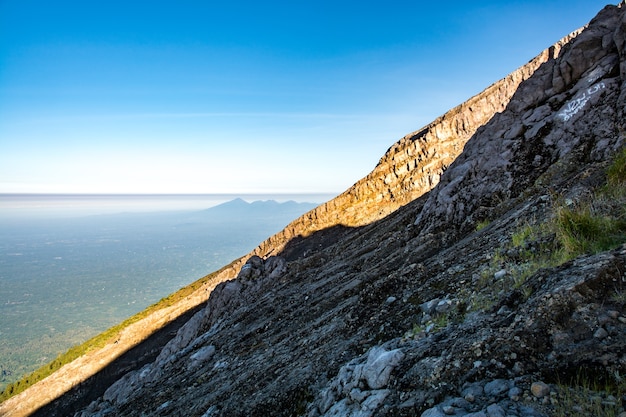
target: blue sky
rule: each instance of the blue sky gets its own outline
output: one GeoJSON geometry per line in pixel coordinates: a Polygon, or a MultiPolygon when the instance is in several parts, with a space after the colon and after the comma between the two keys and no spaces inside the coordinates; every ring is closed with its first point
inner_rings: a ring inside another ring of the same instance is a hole
{"type": "Polygon", "coordinates": [[[0,0],[0,193],[339,193],[370,172],[390,145],[516,69],[568,33],[587,23],[607,2],[591,0],[483,1],[408,2],[338,1],[108,1],[104,2],[0,0]]]}

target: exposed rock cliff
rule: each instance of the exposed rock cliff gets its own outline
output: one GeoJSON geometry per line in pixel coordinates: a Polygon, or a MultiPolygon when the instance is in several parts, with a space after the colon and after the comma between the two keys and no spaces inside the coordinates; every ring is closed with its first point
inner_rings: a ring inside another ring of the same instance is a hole
{"type": "Polygon", "coordinates": [[[520,85],[504,112],[496,115],[477,132],[463,152],[450,167],[444,180],[430,195],[415,223],[428,231],[451,227],[462,228],[473,224],[473,215],[488,216],[490,209],[506,199],[517,196],[529,187],[549,167],[560,161],[567,160],[571,152],[580,152],[583,163],[604,160],[621,145],[626,125],[625,119],[623,82],[626,77],[624,70],[624,31],[622,17],[609,9],[600,13],[585,30],[554,50],[553,59],[547,59],[528,81],[520,85]]]}
{"type": "MultiPolygon", "coordinates": [[[[193,316],[148,364],[125,374],[89,405],[80,403],[87,397],[77,390],[40,410],[39,415],[114,416],[160,415],[165,416],[426,416],[546,416],[560,404],[555,383],[581,374],[613,384],[626,373],[625,246],[533,269],[528,266],[561,249],[552,234],[541,226],[553,220],[561,199],[568,208],[591,198],[606,182],[605,168],[626,139],[626,5],[605,7],[584,29],[573,33],[517,71],[390,148],[372,173],[341,195],[300,218],[222,273],[205,307],[193,316]],[[520,234],[524,225],[542,232],[520,234]]],[[[605,396],[604,401],[619,410],[621,398],[605,396]]],[[[0,411],[12,416],[9,401],[0,411]]]]}
{"type": "Polygon", "coordinates": [[[462,104],[452,109],[425,127],[402,138],[388,150],[371,173],[343,193],[294,221],[281,232],[261,244],[255,253],[262,256],[279,250],[294,237],[308,235],[313,232],[338,225],[353,227],[366,225],[382,218],[431,190],[440,180],[442,173],[462,153],[466,143],[478,129],[504,110],[521,83],[533,75],[541,65],[558,57],[562,47],[577,35],[579,31],[569,35],[544,51],[525,65],[462,104]]]}

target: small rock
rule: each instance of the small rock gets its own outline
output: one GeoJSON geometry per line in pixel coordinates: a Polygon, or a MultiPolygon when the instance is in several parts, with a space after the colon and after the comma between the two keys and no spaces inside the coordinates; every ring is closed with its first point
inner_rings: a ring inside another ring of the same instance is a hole
{"type": "Polygon", "coordinates": [[[546,415],[540,413],[536,410],[533,407],[520,405],[518,408],[519,413],[520,417],[543,417],[546,415]]]}
{"type": "Polygon", "coordinates": [[[210,359],[215,354],[216,350],[216,348],[212,345],[208,346],[203,347],[189,357],[193,361],[204,362],[210,359]]]}
{"type": "Polygon", "coordinates": [[[618,319],[619,315],[620,315],[619,311],[613,310],[609,310],[611,311],[607,311],[607,315],[611,318],[614,319],[618,319]]]}
{"type": "Polygon", "coordinates": [[[511,313],[511,309],[507,306],[505,305],[500,308],[497,313],[499,315],[506,315],[510,313],[511,313]]]}
{"type": "Polygon", "coordinates": [[[402,403],[398,406],[399,409],[403,409],[407,408],[411,409],[416,407],[417,401],[414,399],[410,399],[402,403]]]}
{"type": "Polygon", "coordinates": [[[474,383],[469,385],[463,389],[461,393],[466,401],[471,403],[475,401],[477,397],[483,396],[484,391],[483,386],[479,383],[474,383]]]}
{"type": "Polygon", "coordinates": [[[502,279],[507,273],[507,271],[503,269],[502,269],[494,273],[494,278],[497,280],[502,279]]]}
{"type": "Polygon", "coordinates": [[[470,407],[470,403],[465,399],[461,397],[457,397],[453,399],[452,399],[450,403],[453,406],[457,408],[465,409],[469,409],[470,407]]]}
{"type": "Polygon", "coordinates": [[[455,413],[455,408],[452,406],[444,406],[443,408],[443,412],[447,415],[454,415],[455,413]]]}
{"type": "Polygon", "coordinates": [[[600,340],[604,339],[608,336],[608,332],[603,328],[601,327],[597,329],[594,334],[594,338],[600,339],[600,340]]]}
{"type": "Polygon", "coordinates": [[[447,415],[438,407],[434,407],[424,411],[421,415],[421,417],[447,417],[447,415]]]}
{"type": "Polygon", "coordinates": [[[392,296],[391,296],[387,298],[386,303],[389,304],[390,304],[396,301],[397,299],[396,297],[392,296]]]}
{"type": "Polygon", "coordinates": [[[510,389],[508,393],[509,398],[513,401],[519,401],[523,393],[522,389],[518,387],[514,387],[510,389]]]}
{"type": "Polygon", "coordinates": [[[389,390],[383,389],[377,390],[370,391],[367,397],[360,405],[360,411],[366,412],[365,413],[361,415],[372,415],[373,413],[385,399],[389,394],[389,390]],[[368,414],[364,414],[368,412],[371,412],[368,414]]]}
{"type": "Polygon", "coordinates": [[[487,416],[490,417],[506,417],[506,413],[504,409],[498,404],[492,404],[487,407],[487,416]]]}
{"type": "Polygon", "coordinates": [[[503,393],[508,391],[510,387],[508,381],[503,379],[497,379],[486,384],[484,388],[485,394],[489,396],[497,396],[503,393]]]}
{"type": "Polygon", "coordinates": [[[598,323],[600,326],[604,326],[610,323],[613,319],[607,314],[601,314],[598,318],[598,323]]]}
{"type": "Polygon", "coordinates": [[[368,394],[367,393],[362,391],[358,388],[354,388],[350,391],[349,395],[351,400],[355,402],[361,402],[366,398],[368,394]]]}
{"type": "Polygon", "coordinates": [[[477,412],[466,414],[462,417],[487,417],[487,415],[482,411],[478,411],[480,412],[477,412]]]}
{"type": "Polygon", "coordinates": [[[373,389],[378,389],[384,387],[388,382],[391,372],[395,366],[399,364],[404,357],[403,352],[399,349],[388,351],[381,347],[373,347],[368,354],[367,362],[364,367],[363,371],[363,375],[369,387],[373,389]]]}
{"type": "Polygon", "coordinates": [[[157,412],[159,410],[163,410],[168,407],[169,407],[170,403],[170,401],[167,401],[163,403],[157,408],[157,412]]]}
{"type": "Polygon", "coordinates": [[[218,414],[218,410],[217,406],[213,405],[214,406],[210,406],[207,410],[202,416],[203,417],[211,417],[218,414]]]}
{"type": "Polygon", "coordinates": [[[535,398],[542,398],[550,394],[550,388],[548,385],[541,381],[536,381],[538,382],[533,382],[531,385],[531,392],[535,398]]]}
{"type": "Polygon", "coordinates": [[[556,332],[552,335],[552,339],[553,345],[557,346],[564,345],[568,343],[570,343],[571,339],[570,335],[566,332],[556,332]]]}
{"type": "Polygon", "coordinates": [[[449,311],[452,307],[452,301],[448,299],[445,299],[438,302],[434,310],[438,313],[445,313],[449,311]]]}
{"type": "Polygon", "coordinates": [[[440,300],[438,297],[427,302],[420,304],[420,308],[424,314],[433,314],[435,311],[435,309],[440,300]]]}

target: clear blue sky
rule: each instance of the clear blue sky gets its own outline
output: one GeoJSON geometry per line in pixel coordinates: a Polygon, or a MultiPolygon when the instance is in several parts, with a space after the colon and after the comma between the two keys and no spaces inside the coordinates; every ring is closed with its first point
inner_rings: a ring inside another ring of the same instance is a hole
{"type": "Polygon", "coordinates": [[[388,147],[404,135],[419,128],[512,71],[567,34],[588,22],[608,2],[592,0],[472,1],[235,1],[62,1],[0,0],[0,193],[216,193],[341,192],[371,171],[388,147]]]}

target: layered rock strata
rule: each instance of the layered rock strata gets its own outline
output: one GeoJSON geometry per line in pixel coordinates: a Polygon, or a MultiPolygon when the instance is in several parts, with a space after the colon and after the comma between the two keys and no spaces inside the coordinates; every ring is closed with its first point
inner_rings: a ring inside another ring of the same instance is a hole
{"type": "Polygon", "coordinates": [[[504,111],[521,83],[531,77],[542,64],[556,60],[564,47],[580,33],[581,29],[567,36],[509,75],[490,86],[480,93],[444,114],[428,125],[405,136],[389,148],[372,172],[343,193],[302,216],[290,224],[282,231],[261,244],[253,253],[263,256],[279,251],[293,238],[300,235],[307,236],[316,231],[339,225],[354,227],[366,225],[382,218],[426,193],[439,183],[443,173],[463,151],[466,143],[478,130],[500,112],[504,111]]]}

